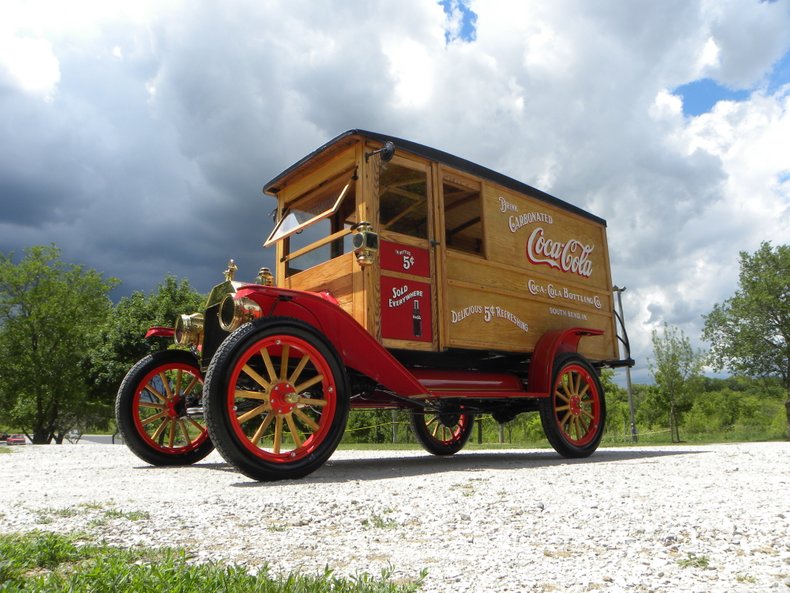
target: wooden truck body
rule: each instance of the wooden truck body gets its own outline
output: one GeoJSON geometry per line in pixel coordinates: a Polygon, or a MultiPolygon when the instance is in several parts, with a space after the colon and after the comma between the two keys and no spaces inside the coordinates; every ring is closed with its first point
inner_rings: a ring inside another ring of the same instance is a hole
{"type": "Polygon", "coordinates": [[[206,385],[190,410],[188,404],[151,420],[174,392],[188,370],[165,358],[133,373],[119,393],[119,422],[133,451],[151,463],[196,461],[213,445],[242,472],[256,479],[299,477],[317,469],[337,447],[350,408],[393,407],[410,409],[414,434],[430,453],[453,454],[466,444],[476,415],[489,414],[502,423],[522,412],[539,411],[547,437],[556,450],[567,457],[584,457],[595,451],[603,432],[606,401],[597,374],[600,367],[633,364],[627,352],[619,358],[618,341],[628,346],[623,327],[618,335],[604,220],[527,185],[463,159],[412,142],[355,129],[333,139],[267,183],[263,191],[277,198],[276,224],[263,245],[276,248],[275,273],[263,268],[254,284],[235,281],[233,265],[209,297],[205,311],[178,319],[175,330],[152,329],[154,335],[175,335],[177,343],[193,347],[189,376],[206,385]]]}

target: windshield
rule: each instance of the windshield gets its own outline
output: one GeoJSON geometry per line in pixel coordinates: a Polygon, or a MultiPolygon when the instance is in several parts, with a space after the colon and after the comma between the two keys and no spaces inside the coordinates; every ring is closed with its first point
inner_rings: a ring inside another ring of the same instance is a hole
{"type": "Polygon", "coordinates": [[[311,192],[302,199],[298,200],[295,205],[286,209],[283,216],[264,243],[265,248],[276,242],[302,230],[318,221],[326,218],[337,212],[343,200],[349,192],[353,180],[345,176],[311,192]]]}

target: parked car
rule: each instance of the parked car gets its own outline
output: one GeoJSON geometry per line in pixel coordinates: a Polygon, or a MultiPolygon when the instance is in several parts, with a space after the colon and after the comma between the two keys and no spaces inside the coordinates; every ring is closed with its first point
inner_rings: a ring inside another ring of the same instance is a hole
{"type": "Polygon", "coordinates": [[[26,437],[21,434],[12,434],[7,437],[6,442],[8,446],[17,445],[26,445],[26,437]]]}

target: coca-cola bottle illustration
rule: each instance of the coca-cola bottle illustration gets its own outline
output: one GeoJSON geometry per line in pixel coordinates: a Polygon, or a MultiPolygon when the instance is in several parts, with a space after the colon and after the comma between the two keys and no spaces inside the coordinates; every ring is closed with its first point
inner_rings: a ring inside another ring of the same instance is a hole
{"type": "Polygon", "coordinates": [[[416,337],[422,337],[422,320],[420,312],[419,299],[414,299],[413,304],[413,335],[416,337]]]}

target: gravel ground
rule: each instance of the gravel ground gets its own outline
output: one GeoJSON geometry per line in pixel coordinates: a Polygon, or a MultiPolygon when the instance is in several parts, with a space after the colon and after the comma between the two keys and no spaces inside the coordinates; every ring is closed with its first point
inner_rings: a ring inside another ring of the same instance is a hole
{"type": "Polygon", "coordinates": [[[467,451],[450,458],[435,458],[421,452],[339,451],[318,471],[303,480],[265,484],[253,482],[237,473],[215,453],[194,467],[156,468],[144,465],[123,446],[91,444],[17,447],[8,455],[0,455],[0,532],[43,529],[61,532],[83,531],[114,545],[184,545],[198,561],[227,560],[254,569],[268,563],[275,572],[321,572],[327,566],[344,575],[374,574],[390,566],[393,578],[411,580],[427,569],[423,592],[578,592],[601,591],[656,592],[790,592],[790,443],[750,444],[600,449],[590,460],[567,462],[549,450],[467,451]]]}

